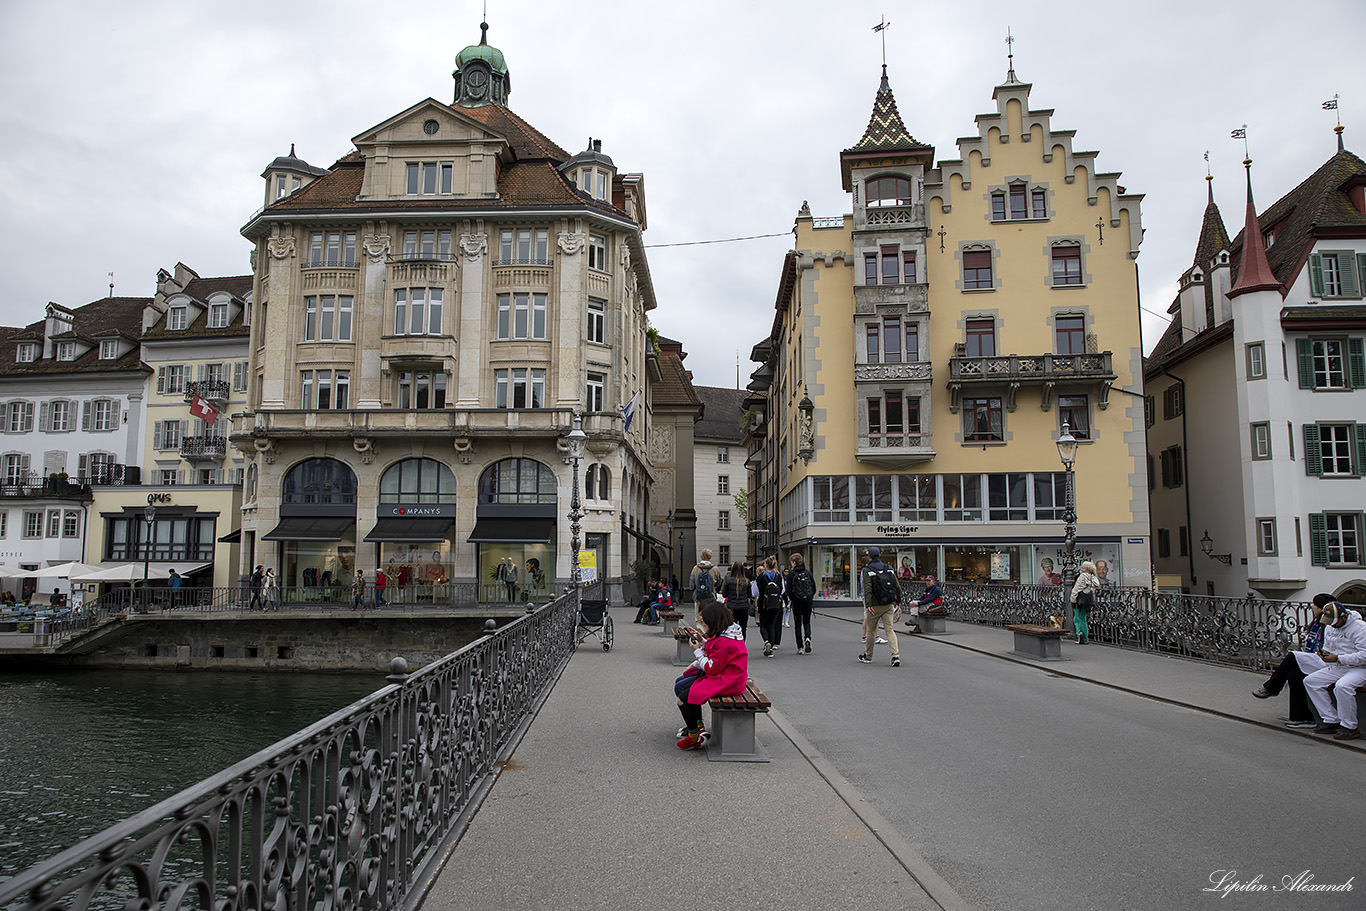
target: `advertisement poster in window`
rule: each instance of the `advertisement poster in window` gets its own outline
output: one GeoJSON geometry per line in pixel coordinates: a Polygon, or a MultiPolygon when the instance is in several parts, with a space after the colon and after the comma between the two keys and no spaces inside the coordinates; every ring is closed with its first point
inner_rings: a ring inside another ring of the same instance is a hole
{"type": "Polygon", "coordinates": [[[596,558],[596,550],[582,550],[577,553],[579,553],[579,565],[581,582],[586,585],[597,581],[596,558]]]}
{"type": "MultiPolygon", "coordinates": [[[[1077,567],[1079,572],[1081,562],[1090,561],[1096,564],[1097,574],[1102,586],[1120,586],[1121,578],[1118,542],[1076,544],[1078,559],[1077,567]]],[[[1064,565],[1063,556],[1065,547],[1036,547],[1036,583],[1041,584],[1061,584],[1061,575],[1064,565]],[[1056,581],[1047,574],[1051,571],[1056,575],[1056,581]]]]}
{"type": "Polygon", "coordinates": [[[1010,554],[997,552],[991,555],[990,568],[990,574],[992,581],[1008,581],[1012,578],[1010,554]]]}

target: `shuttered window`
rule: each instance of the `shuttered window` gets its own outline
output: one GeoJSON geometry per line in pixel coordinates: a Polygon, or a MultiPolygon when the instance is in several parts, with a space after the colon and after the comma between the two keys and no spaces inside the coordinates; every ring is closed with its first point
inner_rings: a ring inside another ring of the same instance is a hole
{"type": "Polygon", "coordinates": [[[1358,254],[1353,251],[1324,251],[1310,254],[1309,265],[1311,292],[1314,296],[1324,298],[1360,298],[1362,294],[1363,275],[1366,271],[1366,254],[1358,254]]]}

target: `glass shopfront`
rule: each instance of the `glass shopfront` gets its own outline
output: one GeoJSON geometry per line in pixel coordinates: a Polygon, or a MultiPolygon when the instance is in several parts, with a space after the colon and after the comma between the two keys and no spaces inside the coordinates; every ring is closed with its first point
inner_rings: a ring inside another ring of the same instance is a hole
{"type": "Polygon", "coordinates": [[[468,540],[476,545],[480,601],[488,602],[539,601],[551,598],[556,564],[555,533],[558,510],[558,482],[553,470],[534,459],[514,458],[496,462],[485,470],[480,480],[476,525],[468,540]]]}
{"type": "Polygon", "coordinates": [[[356,566],[356,538],[355,519],[357,482],[354,472],[345,463],[329,458],[309,458],[293,466],[285,476],[282,486],[279,524],[261,539],[280,542],[280,583],[284,600],[350,601],[351,582],[356,566]]]}
{"type": "Polygon", "coordinates": [[[552,593],[555,552],[553,545],[545,543],[498,542],[479,545],[479,564],[481,568],[481,601],[505,601],[548,600],[552,593]]]}
{"type": "Polygon", "coordinates": [[[384,596],[388,603],[442,602],[451,601],[455,543],[453,528],[456,515],[456,482],[449,467],[433,459],[412,458],[391,465],[381,477],[376,524],[365,540],[375,544],[375,563],[385,574],[386,584],[384,596]]]}
{"type": "Polygon", "coordinates": [[[282,574],[285,588],[300,589],[300,600],[349,601],[351,581],[355,568],[355,528],[353,523],[342,534],[338,541],[282,541],[282,574]]]}
{"type": "Polygon", "coordinates": [[[1028,554],[1028,547],[999,545],[945,545],[944,549],[944,578],[949,582],[961,582],[1019,584],[1021,579],[1022,558],[1028,554]]]}

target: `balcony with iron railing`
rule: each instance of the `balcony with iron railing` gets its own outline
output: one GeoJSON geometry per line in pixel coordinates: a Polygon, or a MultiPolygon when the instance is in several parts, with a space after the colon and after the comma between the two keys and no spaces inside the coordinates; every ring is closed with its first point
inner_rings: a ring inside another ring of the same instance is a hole
{"type": "Polygon", "coordinates": [[[231,391],[230,383],[225,380],[205,380],[203,381],[193,381],[185,383],[184,402],[191,402],[196,395],[205,400],[217,403],[226,403],[230,397],[231,391]]]}
{"type": "Polygon", "coordinates": [[[209,435],[205,436],[185,436],[181,441],[179,452],[181,458],[194,461],[221,461],[227,455],[227,441],[225,437],[209,435]]]}
{"type": "Polygon", "coordinates": [[[1003,387],[1008,410],[1014,412],[1016,392],[1020,386],[1039,387],[1042,391],[1042,406],[1045,411],[1050,408],[1054,385],[1061,383],[1076,385],[1091,384],[1099,386],[1098,404],[1101,409],[1107,408],[1109,388],[1118,379],[1112,368],[1112,352],[1107,351],[1079,354],[1000,355],[986,356],[955,356],[950,358],[948,387],[950,391],[950,410],[955,414],[959,409],[961,392],[964,387],[982,386],[1003,387]]]}
{"type": "Polygon", "coordinates": [[[136,485],[140,483],[140,471],[138,467],[112,464],[98,466],[84,475],[66,476],[60,472],[44,476],[36,472],[30,471],[0,476],[0,498],[62,499],[86,500],[90,498],[92,485],[136,485]]]}

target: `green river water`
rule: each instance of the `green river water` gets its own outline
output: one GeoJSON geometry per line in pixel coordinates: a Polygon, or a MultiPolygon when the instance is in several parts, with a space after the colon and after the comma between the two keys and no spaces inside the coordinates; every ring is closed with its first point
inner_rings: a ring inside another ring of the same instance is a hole
{"type": "Polygon", "coordinates": [[[97,670],[39,674],[0,674],[0,881],[119,821],[211,775],[386,685],[382,675],[97,670]]]}

